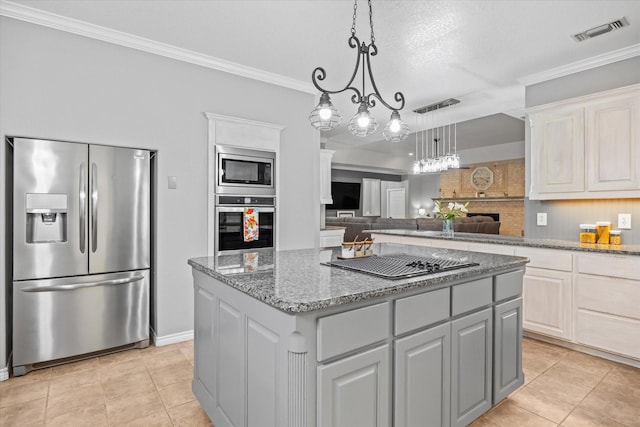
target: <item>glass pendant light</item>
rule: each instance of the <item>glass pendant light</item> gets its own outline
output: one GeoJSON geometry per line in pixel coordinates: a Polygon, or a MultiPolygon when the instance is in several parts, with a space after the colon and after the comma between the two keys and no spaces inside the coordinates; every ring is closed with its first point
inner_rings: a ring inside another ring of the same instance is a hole
{"type": "Polygon", "coordinates": [[[322,131],[326,131],[334,129],[340,124],[342,117],[338,111],[331,102],[329,95],[326,92],[321,95],[319,103],[309,115],[309,119],[312,126],[316,129],[322,131]]]}
{"type": "Polygon", "coordinates": [[[399,142],[403,140],[407,137],[409,133],[409,129],[408,125],[401,120],[400,115],[398,111],[394,110],[391,115],[390,120],[385,127],[383,131],[383,137],[387,140],[391,142],[399,142]]]}
{"type": "Polygon", "coordinates": [[[348,128],[353,135],[361,137],[365,137],[371,134],[376,131],[378,124],[376,119],[370,115],[366,102],[362,102],[359,107],[356,115],[350,120],[348,128]]]}

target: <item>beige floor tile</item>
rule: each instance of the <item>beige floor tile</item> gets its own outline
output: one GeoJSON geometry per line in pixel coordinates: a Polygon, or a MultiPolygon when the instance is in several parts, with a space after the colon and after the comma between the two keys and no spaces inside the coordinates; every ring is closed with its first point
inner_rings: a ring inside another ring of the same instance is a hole
{"type": "Polygon", "coordinates": [[[98,366],[98,361],[97,357],[78,361],[52,367],[51,377],[53,378],[71,373],[92,369],[96,369],[98,366]]]}
{"type": "Polygon", "coordinates": [[[531,354],[542,355],[548,357],[557,358],[561,358],[573,351],[571,350],[537,340],[531,339],[523,339],[523,349],[531,354]]]}
{"type": "Polygon", "coordinates": [[[184,361],[188,361],[184,355],[178,347],[176,349],[166,352],[150,355],[143,358],[145,364],[149,370],[156,370],[163,367],[172,365],[184,361]]]}
{"type": "Polygon", "coordinates": [[[8,388],[4,388],[0,390],[0,408],[16,404],[40,399],[46,397],[49,389],[49,381],[38,381],[40,382],[27,383],[8,388]]]}
{"type": "Polygon", "coordinates": [[[540,416],[521,408],[511,401],[507,400],[507,401],[495,408],[484,417],[487,421],[494,424],[499,427],[556,427],[557,424],[540,416]]]}
{"type": "Polygon", "coordinates": [[[80,406],[75,408],[71,411],[65,412],[51,417],[47,412],[46,423],[46,427],[79,427],[83,426],[90,427],[94,427],[108,426],[106,407],[105,404],[92,404],[94,405],[80,406]]]}
{"type": "Polygon", "coordinates": [[[36,370],[30,372],[25,375],[16,377],[12,377],[4,381],[0,381],[0,390],[30,383],[31,383],[49,380],[51,376],[51,368],[46,368],[42,369],[36,370]]]}
{"type": "Polygon", "coordinates": [[[607,383],[616,383],[628,386],[636,390],[640,390],[640,369],[630,366],[617,364],[608,374],[603,381],[607,383]]]}
{"type": "Polygon", "coordinates": [[[100,375],[98,370],[86,370],[68,374],[66,375],[52,378],[50,382],[49,397],[82,387],[90,385],[100,385],[100,375]]]}
{"type": "Polygon", "coordinates": [[[544,393],[528,387],[524,387],[519,391],[508,398],[518,406],[545,418],[558,423],[562,422],[569,413],[574,409],[574,405],[564,402],[544,393]]]}
{"type": "Polygon", "coordinates": [[[129,350],[123,351],[103,356],[98,357],[98,362],[100,367],[109,366],[120,363],[126,361],[138,359],[142,357],[140,350],[136,349],[131,349],[129,350]]]}
{"type": "MultiPolygon", "coordinates": [[[[169,416],[165,410],[162,411],[131,421],[125,423],[120,425],[125,425],[128,427],[169,427],[174,426],[169,416]]],[[[115,427],[118,424],[114,424],[115,427]]]]}
{"type": "Polygon", "coordinates": [[[185,341],[178,343],[178,346],[182,349],[189,349],[193,350],[194,348],[194,340],[187,340],[189,341],[185,341]]]}
{"type": "Polygon", "coordinates": [[[532,389],[544,393],[552,397],[573,405],[577,405],[593,388],[602,379],[605,374],[601,373],[592,373],[566,365],[562,366],[555,365],[526,386],[532,389]]]}
{"type": "Polygon", "coordinates": [[[187,380],[172,384],[166,387],[158,389],[161,398],[166,408],[170,408],[189,402],[196,400],[196,398],[192,392],[192,380],[187,380]]]}
{"type": "Polygon", "coordinates": [[[164,410],[164,406],[157,391],[153,390],[152,392],[137,394],[133,396],[129,395],[123,395],[116,398],[107,400],[107,412],[110,425],[117,425],[126,423],[164,410]]]}
{"type": "Polygon", "coordinates": [[[102,382],[102,388],[106,399],[110,400],[115,399],[121,396],[135,396],[139,394],[145,394],[157,390],[148,372],[145,369],[144,371],[138,372],[122,377],[113,378],[102,382]]]}
{"type": "Polygon", "coordinates": [[[154,382],[158,388],[162,388],[174,383],[193,379],[193,367],[186,359],[181,361],[158,369],[150,369],[149,371],[154,382]]]}
{"type": "Polygon", "coordinates": [[[569,366],[578,369],[584,370],[590,373],[599,374],[606,374],[612,369],[617,366],[617,364],[608,360],[586,354],[581,352],[571,351],[558,362],[556,366],[569,366]]]}
{"type": "Polygon", "coordinates": [[[102,382],[115,379],[120,379],[141,372],[146,372],[146,366],[141,358],[137,358],[121,362],[116,364],[102,365],[100,367],[100,374],[102,382]]]}
{"type": "Polygon", "coordinates": [[[192,347],[181,347],[180,350],[188,361],[193,365],[194,363],[194,348],[192,347]]]}
{"type": "Polygon", "coordinates": [[[208,417],[197,401],[193,401],[185,404],[174,407],[168,410],[171,419],[175,426],[198,427],[213,426],[208,417]]]}
{"type": "Polygon", "coordinates": [[[579,407],[595,414],[600,415],[605,415],[612,420],[628,426],[640,426],[640,389],[633,388],[628,386],[615,383],[608,383],[602,382],[580,403],[579,407]]]}
{"type": "Polygon", "coordinates": [[[625,426],[612,420],[606,414],[596,414],[578,406],[564,421],[561,425],[563,427],[625,427],[625,426]]]}
{"type": "Polygon", "coordinates": [[[85,407],[96,407],[104,404],[105,400],[103,394],[102,388],[98,385],[89,385],[81,387],[62,393],[53,396],[49,396],[47,403],[47,411],[46,415],[47,419],[57,417],[64,414],[78,410],[85,407]]]}
{"type": "Polygon", "coordinates": [[[541,375],[541,372],[532,371],[532,370],[523,367],[524,377],[524,385],[528,384],[540,375],[541,375]]]}
{"type": "Polygon", "coordinates": [[[46,398],[42,398],[36,400],[19,403],[0,408],[0,424],[4,427],[22,426],[36,423],[44,421],[46,404],[46,398]]]}

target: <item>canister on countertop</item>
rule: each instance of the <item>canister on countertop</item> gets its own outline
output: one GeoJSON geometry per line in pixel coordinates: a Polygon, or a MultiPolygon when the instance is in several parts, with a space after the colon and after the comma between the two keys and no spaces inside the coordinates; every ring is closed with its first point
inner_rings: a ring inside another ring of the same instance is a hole
{"type": "Polygon", "coordinates": [[[596,224],[580,224],[580,243],[596,243],[596,224]]]}
{"type": "Polygon", "coordinates": [[[597,244],[609,244],[609,240],[611,225],[611,221],[597,221],[596,224],[597,244]]]}
{"type": "Polygon", "coordinates": [[[621,230],[611,230],[610,233],[610,244],[613,245],[620,245],[621,243],[621,230]]]}

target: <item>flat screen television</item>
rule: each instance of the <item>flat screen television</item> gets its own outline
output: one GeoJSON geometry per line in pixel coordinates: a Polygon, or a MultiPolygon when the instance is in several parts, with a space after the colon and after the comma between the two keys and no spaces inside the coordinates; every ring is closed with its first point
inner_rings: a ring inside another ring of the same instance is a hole
{"type": "Polygon", "coordinates": [[[325,209],[344,209],[357,210],[360,206],[360,195],[361,183],[357,182],[331,182],[331,195],[332,193],[333,204],[327,205],[325,209]]]}

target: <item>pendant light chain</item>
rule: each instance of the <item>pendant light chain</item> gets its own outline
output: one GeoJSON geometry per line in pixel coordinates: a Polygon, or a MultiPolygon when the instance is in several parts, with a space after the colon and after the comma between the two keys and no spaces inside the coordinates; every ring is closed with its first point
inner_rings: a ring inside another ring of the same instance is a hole
{"type": "Polygon", "coordinates": [[[383,137],[390,142],[399,142],[405,139],[409,133],[409,127],[401,120],[399,111],[404,108],[405,102],[404,95],[400,92],[396,92],[392,98],[398,106],[391,106],[380,94],[373,76],[370,59],[378,54],[378,50],[375,41],[373,22],[372,1],[368,0],[370,32],[370,45],[360,41],[356,35],[357,5],[358,0],[354,0],[351,33],[348,42],[350,48],[357,50],[357,55],[355,68],[350,79],[342,89],[330,90],[323,88],[319,83],[326,79],[326,71],[321,67],[316,67],[312,73],[312,83],[321,93],[320,102],[310,114],[309,119],[312,126],[318,130],[325,131],[334,129],[340,125],[342,117],[338,111],[331,102],[329,95],[343,92],[349,90],[354,93],[351,97],[351,102],[359,106],[355,116],[349,121],[348,130],[355,136],[365,137],[375,132],[378,126],[377,120],[371,115],[370,110],[380,103],[391,111],[390,119],[383,131],[383,137]],[[362,85],[360,89],[353,85],[357,78],[360,67],[362,66],[362,85]],[[365,93],[368,85],[372,89],[372,93],[365,93]],[[367,85],[367,76],[370,81],[367,85]]]}
{"type": "Polygon", "coordinates": [[[371,0],[368,0],[369,11],[370,29],[371,45],[375,45],[375,37],[373,25],[372,11],[371,0]]]}

